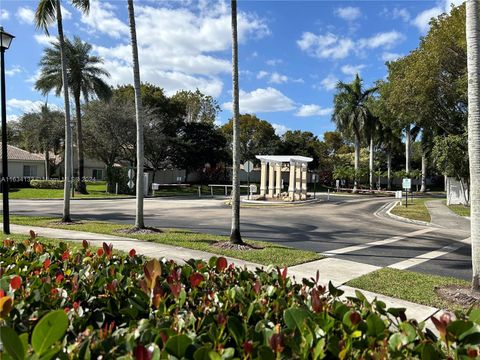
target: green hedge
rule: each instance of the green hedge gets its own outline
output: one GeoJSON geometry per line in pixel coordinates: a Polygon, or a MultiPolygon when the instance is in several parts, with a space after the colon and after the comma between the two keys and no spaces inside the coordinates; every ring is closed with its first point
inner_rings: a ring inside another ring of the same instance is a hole
{"type": "Polygon", "coordinates": [[[403,308],[389,308],[381,301],[370,302],[359,291],[353,298],[343,299],[343,292],[330,284],[326,289],[319,282],[319,276],[296,283],[287,276],[287,269],[270,268],[251,271],[227,263],[227,259],[213,257],[209,261],[191,260],[182,265],[171,261],[146,260],[131,250],[128,255],[115,255],[111,246],[104,243],[102,249],[91,248],[85,240],[80,250],[72,250],[66,243],[46,244],[37,241],[32,232],[32,238],[23,242],[4,240],[0,247],[2,258],[0,277],[0,336],[5,350],[12,359],[38,358],[83,359],[316,359],[324,358],[359,359],[432,359],[477,357],[480,340],[480,309],[472,310],[469,315],[457,314],[455,319],[447,313],[432,319],[440,332],[440,338],[413,319],[407,319],[403,308]]]}
{"type": "Polygon", "coordinates": [[[30,182],[30,186],[34,188],[41,189],[63,189],[64,187],[64,181],[62,180],[31,180],[30,182]]]}

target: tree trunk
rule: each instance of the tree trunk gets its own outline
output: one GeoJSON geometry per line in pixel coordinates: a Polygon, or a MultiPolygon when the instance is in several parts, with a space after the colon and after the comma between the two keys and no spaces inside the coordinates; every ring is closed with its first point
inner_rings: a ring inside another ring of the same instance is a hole
{"type": "Polygon", "coordinates": [[[408,175],[410,172],[410,165],[411,145],[411,132],[410,125],[408,125],[408,127],[406,129],[406,133],[405,152],[405,159],[406,161],[405,170],[408,175]]]}
{"type": "Polygon", "coordinates": [[[357,193],[358,189],[358,180],[360,164],[360,138],[358,134],[355,135],[354,150],[354,157],[355,155],[354,164],[355,173],[354,178],[354,186],[352,192],[353,193],[357,193]]]}
{"type": "Polygon", "coordinates": [[[70,114],[69,87],[66,58],[65,51],[64,52],[65,47],[60,0],[56,0],[56,15],[59,41],[61,60],[63,91],[65,114],[65,155],[64,159],[65,169],[64,194],[64,199],[62,221],[65,222],[71,222],[70,207],[70,198],[71,180],[73,176],[71,159],[72,149],[71,121],[70,114]]]}
{"type": "Polygon", "coordinates": [[[427,188],[426,180],[427,178],[427,156],[425,151],[422,151],[422,156],[421,163],[422,161],[421,167],[422,165],[421,180],[421,185],[420,192],[426,192],[427,188]]]}
{"type": "Polygon", "coordinates": [[[480,290],[480,100],[479,96],[480,86],[480,54],[479,41],[480,43],[479,6],[477,0],[466,0],[466,26],[467,48],[468,93],[468,140],[469,156],[470,178],[471,229],[472,263],[473,276],[472,277],[472,288],[477,291],[480,290]]]}
{"type": "Polygon", "coordinates": [[[77,148],[78,170],[78,176],[77,191],[83,194],[87,194],[86,184],[84,180],[84,161],[83,138],[82,127],[81,116],[80,93],[74,94],[75,100],[74,98],[76,110],[77,132],[77,148]]]}
{"type": "Polygon", "coordinates": [[[369,151],[369,186],[371,191],[373,188],[373,177],[374,168],[373,170],[374,162],[374,148],[373,137],[370,138],[369,151]]]}
{"type": "Polygon", "coordinates": [[[237,0],[231,0],[231,20],[232,42],[232,65],[233,109],[233,165],[232,169],[233,173],[232,180],[232,219],[230,241],[235,244],[243,244],[240,231],[240,179],[239,175],[240,169],[240,150],[239,101],[239,89],[238,66],[238,50],[237,27],[237,0]]]}
{"type": "Polygon", "coordinates": [[[391,162],[392,158],[391,153],[392,152],[388,151],[387,156],[387,190],[391,190],[391,162]]]}
{"type": "Polygon", "coordinates": [[[136,210],[135,227],[141,229],[145,227],[144,222],[143,206],[144,188],[143,172],[144,168],[144,156],[143,115],[141,93],[141,88],[137,41],[133,0],[128,0],[128,9],[130,29],[132,52],[134,87],[135,100],[136,120],[136,131],[137,135],[136,142],[137,157],[136,188],[136,210]]]}
{"type": "Polygon", "coordinates": [[[49,153],[48,147],[45,147],[44,156],[45,154],[45,179],[48,180],[50,179],[50,175],[49,177],[50,171],[49,153]]]}

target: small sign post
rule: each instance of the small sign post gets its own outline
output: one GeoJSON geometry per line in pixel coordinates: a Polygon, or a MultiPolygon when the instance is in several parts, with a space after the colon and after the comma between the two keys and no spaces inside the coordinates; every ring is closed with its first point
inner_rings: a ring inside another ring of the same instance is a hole
{"type": "Polygon", "coordinates": [[[408,192],[411,188],[411,179],[409,178],[404,178],[402,181],[402,187],[405,191],[406,200],[405,202],[405,206],[408,207],[408,192]]]}
{"type": "MultiPolygon", "coordinates": [[[[247,174],[247,184],[249,190],[250,188],[250,184],[249,177],[250,173],[253,169],[253,163],[250,161],[246,161],[243,166],[244,168],[244,170],[247,174]]],[[[250,190],[248,193],[248,200],[250,200],[250,190]]]]}
{"type": "Polygon", "coordinates": [[[314,193],[313,198],[316,199],[316,188],[317,174],[313,173],[312,176],[312,180],[314,184],[314,193]]]}
{"type": "Polygon", "coordinates": [[[135,172],[133,168],[130,168],[128,171],[128,176],[129,180],[127,184],[130,190],[134,190],[133,189],[135,185],[135,182],[133,181],[135,176],[135,172]]]}

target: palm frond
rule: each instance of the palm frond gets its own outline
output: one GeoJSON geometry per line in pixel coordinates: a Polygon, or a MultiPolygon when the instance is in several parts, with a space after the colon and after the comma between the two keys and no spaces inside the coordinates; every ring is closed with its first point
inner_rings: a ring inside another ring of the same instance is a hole
{"type": "Polygon", "coordinates": [[[48,26],[52,24],[56,19],[56,11],[55,0],[40,0],[37,7],[34,19],[36,29],[43,29],[47,35],[49,35],[48,26]]]}

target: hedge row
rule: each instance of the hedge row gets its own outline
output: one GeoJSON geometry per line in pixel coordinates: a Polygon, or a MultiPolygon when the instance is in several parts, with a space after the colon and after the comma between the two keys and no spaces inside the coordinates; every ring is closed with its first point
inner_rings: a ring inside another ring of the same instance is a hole
{"type": "Polygon", "coordinates": [[[477,357],[480,338],[480,310],[473,310],[467,315],[444,314],[439,319],[433,318],[440,334],[439,339],[421,323],[405,317],[405,309],[389,308],[381,301],[369,302],[359,291],[353,298],[341,299],[343,292],[330,284],[327,289],[319,284],[319,275],[296,284],[287,275],[287,269],[270,268],[251,271],[228,264],[226,259],[213,257],[210,261],[190,260],[183,266],[172,261],[145,260],[132,249],[128,255],[114,255],[111,244],[95,250],[84,240],[82,249],[74,250],[64,243],[49,245],[38,241],[32,232],[31,238],[19,243],[5,239],[0,247],[0,316],[3,320],[0,336],[5,351],[14,359],[34,358],[89,359],[297,359],[344,358],[357,359],[412,358],[432,359],[477,357]]]}
{"type": "Polygon", "coordinates": [[[30,182],[30,186],[34,188],[41,189],[63,189],[64,187],[64,181],[62,180],[31,180],[30,182]]]}

